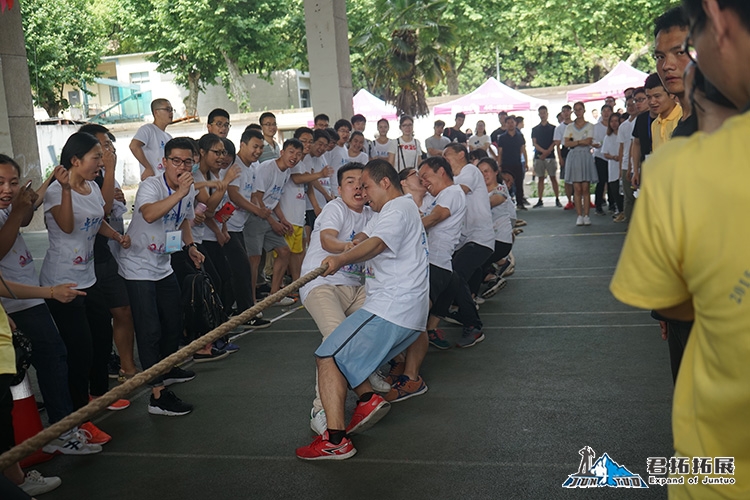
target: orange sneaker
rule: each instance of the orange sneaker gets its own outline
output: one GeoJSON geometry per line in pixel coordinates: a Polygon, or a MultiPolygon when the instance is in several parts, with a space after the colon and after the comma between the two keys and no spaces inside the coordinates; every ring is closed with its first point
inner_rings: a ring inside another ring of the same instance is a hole
{"type": "MultiPolygon", "coordinates": [[[[128,408],[131,404],[129,400],[123,399],[119,399],[107,407],[108,410],[113,411],[119,411],[128,408]]],[[[98,397],[90,396],[88,401],[92,401],[98,397]]]]}
{"type": "Polygon", "coordinates": [[[94,444],[105,444],[111,441],[112,437],[108,434],[102,431],[98,428],[91,422],[85,422],[78,427],[92,437],[87,439],[88,442],[94,444]]]}
{"type": "Polygon", "coordinates": [[[403,375],[405,367],[405,363],[401,361],[396,362],[392,360],[393,361],[389,361],[390,369],[388,373],[385,378],[385,380],[388,384],[392,385],[398,380],[399,376],[403,375]]]}

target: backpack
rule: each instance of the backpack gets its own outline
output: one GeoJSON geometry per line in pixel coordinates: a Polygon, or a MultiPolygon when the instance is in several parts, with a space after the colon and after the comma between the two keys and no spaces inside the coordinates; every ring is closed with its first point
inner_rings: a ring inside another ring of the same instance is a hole
{"type": "Polygon", "coordinates": [[[185,277],[182,289],[182,302],[184,314],[184,323],[187,340],[191,341],[207,333],[228,320],[220,298],[214,287],[208,274],[204,270],[200,270],[185,277]]]}

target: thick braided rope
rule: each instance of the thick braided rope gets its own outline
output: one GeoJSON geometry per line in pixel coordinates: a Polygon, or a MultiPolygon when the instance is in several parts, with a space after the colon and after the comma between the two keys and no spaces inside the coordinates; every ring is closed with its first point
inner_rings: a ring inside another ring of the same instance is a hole
{"type": "Polygon", "coordinates": [[[0,456],[0,472],[16,462],[32,454],[45,445],[69,430],[89,420],[114,402],[125,397],[134,390],[156,377],[166,373],[202,348],[224,336],[238,326],[245,323],[270,306],[319,276],[326,270],[328,266],[315,269],[299,279],[207,333],[148,369],[138,374],[121,385],[116,387],[32,437],[19,444],[0,456]]]}

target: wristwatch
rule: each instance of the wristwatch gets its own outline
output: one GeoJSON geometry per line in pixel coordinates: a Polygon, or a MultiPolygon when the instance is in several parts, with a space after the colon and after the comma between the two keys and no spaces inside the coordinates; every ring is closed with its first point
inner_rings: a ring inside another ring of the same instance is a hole
{"type": "Polygon", "coordinates": [[[194,241],[190,243],[183,246],[183,251],[190,251],[188,250],[192,247],[197,247],[197,245],[194,241]]]}

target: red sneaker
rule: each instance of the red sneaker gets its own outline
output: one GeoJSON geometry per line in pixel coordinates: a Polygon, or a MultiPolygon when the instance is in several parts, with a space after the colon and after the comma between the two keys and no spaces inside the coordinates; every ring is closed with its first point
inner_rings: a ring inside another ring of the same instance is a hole
{"type": "Polygon", "coordinates": [[[571,202],[570,201],[564,206],[564,210],[571,210],[575,208],[575,205],[571,202]]]}
{"type": "Polygon", "coordinates": [[[592,202],[590,202],[590,208],[596,208],[595,204],[592,202]]]}
{"type": "Polygon", "coordinates": [[[331,443],[328,439],[328,430],[321,436],[317,436],[310,445],[302,447],[296,449],[296,456],[301,459],[306,460],[343,460],[355,455],[357,451],[352,442],[348,437],[344,437],[338,445],[331,443]]]}
{"type": "Polygon", "coordinates": [[[91,437],[87,439],[88,443],[95,444],[105,444],[111,441],[112,437],[108,434],[96,427],[93,423],[89,422],[85,422],[78,427],[87,433],[91,437]]]}
{"type": "Polygon", "coordinates": [[[370,428],[387,414],[390,409],[390,403],[385,400],[381,395],[374,394],[368,402],[358,402],[349,425],[346,430],[347,434],[362,432],[370,428]]]}

